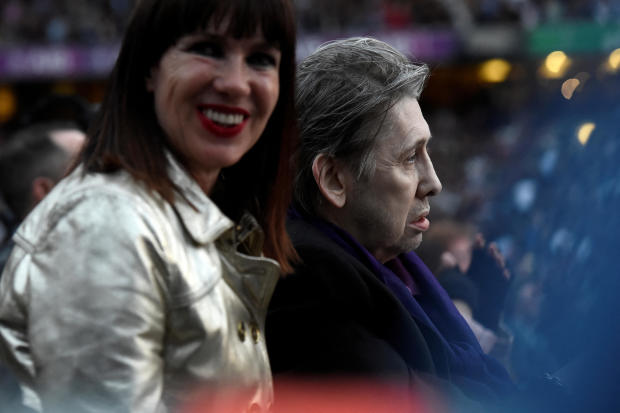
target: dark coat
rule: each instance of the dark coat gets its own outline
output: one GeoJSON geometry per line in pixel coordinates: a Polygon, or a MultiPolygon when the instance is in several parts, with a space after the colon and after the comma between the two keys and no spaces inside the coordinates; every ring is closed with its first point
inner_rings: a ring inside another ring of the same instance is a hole
{"type": "Polygon", "coordinates": [[[287,228],[302,261],[295,269],[294,273],[280,280],[271,301],[266,324],[266,337],[272,370],[276,379],[276,400],[278,379],[284,377],[338,377],[398,381],[414,389],[423,382],[425,386],[430,385],[459,406],[459,411],[478,411],[480,406],[476,403],[494,404],[505,396],[495,392],[491,386],[470,377],[453,375],[448,357],[444,350],[446,341],[424,323],[416,321],[397,297],[369,268],[322,232],[304,220],[289,220],[287,228]]]}
{"type": "Polygon", "coordinates": [[[274,374],[290,372],[297,374],[324,374],[364,376],[410,380],[415,372],[436,374],[437,368],[444,368],[434,364],[427,342],[420,329],[399,301],[377,277],[360,262],[316,229],[301,221],[289,222],[289,232],[303,263],[296,267],[295,273],[281,280],[276,287],[269,309],[266,327],[266,335],[271,364],[274,374]]]}

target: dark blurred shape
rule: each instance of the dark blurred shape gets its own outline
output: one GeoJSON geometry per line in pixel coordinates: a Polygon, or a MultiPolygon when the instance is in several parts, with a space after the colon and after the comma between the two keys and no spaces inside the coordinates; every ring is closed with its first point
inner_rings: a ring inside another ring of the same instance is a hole
{"type": "Polygon", "coordinates": [[[456,301],[457,300],[462,301],[475,313],[478,306],[478,300],[479,292],[477,287],[472,281],[456,268],[452,268],[441,271],[436,275],[441,285],[446,291],[452,300],[456,301]]]}
{"type": "Polygon", "coordinates": [[[23,128],[37,123],[54,122],[70,122],[75,123],[75,127],[80,130],[86,132],[94,115],[94,106],[78,95],[51,94],[41,98],[30,108],[21,115],[19,119],[19,127],[23,128]]]}

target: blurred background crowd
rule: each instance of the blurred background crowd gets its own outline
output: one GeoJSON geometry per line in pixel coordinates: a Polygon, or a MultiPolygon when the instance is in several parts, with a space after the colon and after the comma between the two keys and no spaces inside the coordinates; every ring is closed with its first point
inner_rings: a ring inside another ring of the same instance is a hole
{"type": "MultiPolygon", "coordinates": [[[[477,231],[498,245],[512,274],[504,314],[504,325],[513,337],[511,369],[518,381],[563,368],[578,355],[600,352],[620,342],[613,320],[619,288],[620,263],[615,254],[620,242],[620,127],[620,0],[296,0],[300,35],[298,53],[301,58],[323,41],[354,35],[372,35],[431,65],[431,78],[420,102],[434,136],[429,149],[445,191],[433,201],[431,221],[466,224],[469,229],[461,233],[470,240],[477,231]]],[[[21,128],[36,121],[68,120],[85,126],[102,95],[106,75],[113,63],[121,34],[135,0],[3,0],[0,6],[0,145],[21,128]]],[[[5,227],[0,227],[0,240],[9,236],[10,212],[3,211],[5,227]]],[[[614,363],[593,355],[603,371],[614,363]]],[[[604,376],[592,385],[604,388],[604,376]]]]}
{"type": "MultiPolygon", "coordinates": [[[[545,23],[589,20],[601,24],[618,21],[620,17],[620,5],[614,0],[383,0],[296,0],[301,33],[329,33],[347,31],[366,31],[402,29],[437,26],[462,28],[468,24],[512,24],[525,28],[532,28],[545,23]]],[[[0,29],[0,45],[12,45],[16,43],[57,44],[73,43],[92,44],[118,41],[135,0],[95,0],[87,2],[78,2],[71,0],[5,0],[2,6],[2,19],[0,29]]]]}

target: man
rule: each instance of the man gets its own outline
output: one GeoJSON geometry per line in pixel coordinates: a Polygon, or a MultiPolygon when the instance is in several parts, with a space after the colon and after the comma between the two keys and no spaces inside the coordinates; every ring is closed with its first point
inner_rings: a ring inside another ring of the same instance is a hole
{"type": "Polygon", "coordinates": [[[443,384],[472,400],[494,403],[512,392],[513,386],[507,373],[496,361],[484,354],[472,332],[428,269],[412,251],[421,244],[423,234],[429,227],[429,198],[441,191],[441,184],[436,174],[427,149],[432,135],[417,102],[429,71],[425,65],[413,63],[391,46],[374,39],[354,38],[326,44],[304,60],[298,68],[298,103],[301,139],[298,157],[294,208],[291,213],[288,228],[301,260],[294,273],[280,281],[271,303],[267,323],[267,341],[274,373],[341,376],[404,381],[416,388],[421,379],[443,384]]]}
{"type": "MultiPolygon", "coordinates": [[[[55,122],[49,121],[35,124],[19,130],[0,146],[0,201],[4,198],[6,205],[0,204],[0,215],[8,229],[4,240],[0,237],[0,275],[12,249],[11,233],[26,216],[35,205],[43,199],[63,176],[72,159],[80,149],[86,136],[78,126],[70,122],[55,122]]],[[[0,400],[4,401],[4,407],[9,411],[26,413],[33,411],[22,405],[22,393],[15,378],[4,366],[0,359],[0,400]]]]}
{"type": "MultiPolygon", "coordinates": [[[[32,125],[18,131],[8,140],[0,145],[0,195],[5,201],[12,217],[11,223],[5,223],[9,228],[9,232],[17,226],[36,204],[47,195],[55,184],[63,175],[73,157],[80,150],[85,138],[84,134],[74,123],[62,122],[46,122],[32,125]]],[[[3,245],[0,239],[0,273],[12,246],[9,235],[3,245]]]]}

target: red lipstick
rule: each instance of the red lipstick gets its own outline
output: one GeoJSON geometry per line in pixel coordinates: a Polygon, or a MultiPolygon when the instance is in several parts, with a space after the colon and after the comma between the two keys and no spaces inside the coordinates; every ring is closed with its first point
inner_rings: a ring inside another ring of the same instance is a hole
{"type": "Polygon", "coordinates": [[[204,128],[216,136],[224,138],[230,138],[240,133],[246,125],[250,115],[245,109],[223,105],[215,104],[205,104],[197,107],[198,116],[204,128]],[[239,123],[232,125],[226,125],[215,121],[206,116],[206,113],[209,109],[219,114],[228,115],[239,115],[243,116],[243,120],[239,123]]]}

